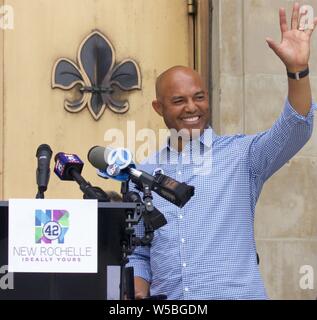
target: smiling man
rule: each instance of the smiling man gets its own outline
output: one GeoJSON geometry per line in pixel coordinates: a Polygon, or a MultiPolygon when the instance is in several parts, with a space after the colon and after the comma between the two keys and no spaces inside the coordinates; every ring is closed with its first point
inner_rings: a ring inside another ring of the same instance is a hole
{"type": "Polygon", "coordinates": [[[176,147],[180,152],[183,148],[183,145],[187,143],[186,137],[191,137],[196,134],[201,135],[208,126],[210,119],[209,105],[208,98],[208,94],[200,76],[197,72],[187,67],[180,66],[176,66],[169,69],[160,75],[156,82],[156,95],[157,99],[152,102],[152,106],[157,113],[162,116],[166,125],[170,129],[174,129],[173,132],[177,134],[183,132],[178,140],[178,146],[176,147]],[[192,130],[196,130],[194,134],[192,130]]]}
{"type": "MultiPolygon", "coordinates": [[[[255,207],[264,183],[270,177],[301,149],[311,136],[313,125],[313,109],[308,66],[310,51],[310,41],[313,29],[299,30],[299,4],[295,3],[293,8],[291,27],[287,26],[284,8],[279,10],[282,39],[280,45],[268,38],[267,43],[286,66],[288,79],[288,95],[281,115],[269,130],[253,135],[218,136],[209,126],[210,117],[207,91],[199,75],[188,67],[177,66],[169,69],[158,77],[156,85],[156,99],[153,103],[153,107],[158,114],[163,117],[166,125],[172,132],[188,131],[188,138],[183,144],[180,138],[173,144],[171,138],[167,145],[145,163],[142,169],[149,172],[159,169],[173,178],[195,186],[195,196],[182,208],[177,208],[154,194],[153,204],[166,216],[167,224],[156,231],[151,247],[138,247],[130,257],[130,266],[134,266],[136,297],[141,298],[150,295],[166,294],[168,299],[267,299],[266,293],[257,262],[256,247],[254,236],[254,221],[255,207]],[[200,145],[199,151],[208,155],[201,164],[184,162],[183,158],[193,159],[195,150],[191,147],[194,140],[200,145]],[[210,170],[196,170],[206,165],[210,170]],[[168,159],[168,163],[161,163],[159,159],[168,159]],[[158,159],[157,163],[153,165],[153,159],[158,159]]],[[[140,223],[137,232],[141,234],[143,227],[140,223]]]]}

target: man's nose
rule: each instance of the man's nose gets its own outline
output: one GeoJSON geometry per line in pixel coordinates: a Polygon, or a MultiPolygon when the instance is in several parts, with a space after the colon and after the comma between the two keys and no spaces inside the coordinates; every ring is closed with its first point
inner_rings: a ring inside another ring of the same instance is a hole
{"type": "Polygon", "coordinates": [[[197,107],[195,103],[192,99],[188,99],[187,103],[185,107],[185,110],[190,113],[192,113],[196,111],[197,107]]]}

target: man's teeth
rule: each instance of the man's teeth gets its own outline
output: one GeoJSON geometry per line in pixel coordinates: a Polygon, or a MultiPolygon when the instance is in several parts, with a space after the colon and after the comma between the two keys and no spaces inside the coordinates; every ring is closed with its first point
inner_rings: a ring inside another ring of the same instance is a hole
{"type": "Polygon", "coordinates": [[[185,118],[183,118],[183,121],[188,122],[194,122],[199,120],[199,116],[195,116],[197,117],[185,118]]]}

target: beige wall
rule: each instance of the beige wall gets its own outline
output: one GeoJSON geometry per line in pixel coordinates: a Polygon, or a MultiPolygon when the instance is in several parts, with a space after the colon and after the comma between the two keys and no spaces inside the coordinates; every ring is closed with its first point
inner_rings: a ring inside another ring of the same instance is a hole
{"type": "MultiPolygon", "coordinates": [[[[250,134],[269,128],[280,113],[287,93],[287,82],[284,66],[267,45],[264,38],[270,36],[279,42],[280,36],[278,14],[278,8],[284,5],[290,18],[292,1],[282,0],[215,0],[214,4],[213,35],[213,125],[220,134],[231,134],[239,132],[250,134]]],[[[315,275],[314,290],[301,290],[299,284],[301,275],[299,271],[302,265],[311,265],[317,273],[317,204],[316,200],[317,172],[317,130],[315,129],[312,139],[296,156],[266,183],[259,201],[256,212],[256,236],[262,274],[270,297],[274,299],[315,299],[317,295],[317,274],[315,275]]],[[[313,95],[317,101],[317,33],[315,32],[312,44],[312,58],[310,64],[313,95]]],[[[304,2],[314,6],[317,12],[317,0],[304,2]]]]}
{"type": "MultiPolygon", "coordinates": [[[[20,197],[31,198],[35,196],[36,191],[35,174],[36,164],[35,152],[40,143],[48,143],[52,148],[54,153],[62,151],[78,154],[86,164],[82,174],[93,184],[98,185],[108,190],[113,189],[119,190],[119,183],[104,181],[97,177],[93,168],[87,162],[86,154],[93,145],[104,145],[104,134],[107,129],[114,128],[126,129],[127,120],[136,120],[136,129],[146,127],[157,129],[164,126],[161,119],[152,112],[151,102],[154,97],[154,82],[157,75],[168,67],[177,64],[189,65],[189,41],[187,3],[183,0],[160,0],[156,1],[140,0],[135,1],[116,0],[9,0],[5,2],[14,7],[15,19],[15,29],[4,31],[5,37],[0,43],[0,49],[4,48],[4,69],[0,71],[1,89],[4,82],[4,92],[0,91],[0,120],[4,124],[0,126],[0,147],[2,159],[0,169],[4,165],[4,178],[0,177],[0,196],[4,199],[20,197]],[[140,66],[142,78],[142,91],[132,91],[128,96],[130,107],[129,113],[118,115],[107,109],[97,123],[86,109],[75,115],[64,110],[64,99],[71,94],[58,89],[51,90],[51,77],[53,65],[58,58],[65,57],[75,61],[80,43],[93,29],[98,29],[108,37],[115,49],[117,63],[127,58],[133,58],[140,66]],[[4,139],[1,138],[4,129],[4,139]]],[[[53,174],[46,194],[48,198],[77,198],[82,196],[75,182],[62,182],[53,174]]],[[[0,50],[0,61],[2,61],[2,50],[0,50]]]]}

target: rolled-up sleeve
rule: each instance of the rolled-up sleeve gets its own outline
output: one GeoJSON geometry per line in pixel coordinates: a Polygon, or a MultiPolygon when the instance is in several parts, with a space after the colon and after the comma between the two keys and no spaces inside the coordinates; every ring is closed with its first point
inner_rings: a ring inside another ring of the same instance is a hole
{"type": "Polygon", "coordinates": [[[311,136],[313,128],[313,113],[317,108],[316,104],[312,103],[310,111],[307,116],[303,116],[296,112],[290,104],[287,99],[282,114],[270,129],[255,136],[252,142],[250,150],[251,158],[251,171],[253,175],[258,177],[263,183],[298,152],[305,144],[311,136]]]}
{"type": "Polygon", "coordinates": [[[134,276],[137,276],[142,278],[148,282],[151,283],[152,276],[151,272],[150,263],[150,251],[149,247],[137,247],[129,258],[129,261],[127,265],[129,267],[133,267],[134,271],[134,276]]]}

